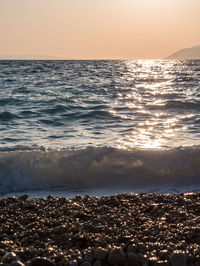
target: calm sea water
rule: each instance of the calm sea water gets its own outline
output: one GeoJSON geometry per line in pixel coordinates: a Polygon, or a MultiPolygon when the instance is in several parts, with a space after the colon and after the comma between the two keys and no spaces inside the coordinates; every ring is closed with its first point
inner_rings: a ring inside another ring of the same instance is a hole
{"type": "Polygon", "coordinates": [[[158,191],[165,192],[196,191],[200,189],[200,61],[192,61],[143,60],[139,61],[0,61],[0,193],[20,192],[33,190],[38,191],[77,191],[85,193],[92,190],[101,191],[158,191]]]}

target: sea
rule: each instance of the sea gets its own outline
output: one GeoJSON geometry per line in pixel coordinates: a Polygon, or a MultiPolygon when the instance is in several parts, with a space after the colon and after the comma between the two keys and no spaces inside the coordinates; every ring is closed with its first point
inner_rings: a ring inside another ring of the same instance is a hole
{"type": "Polygon", "coordinates": [[[177,61],[163,60],[104,60],[82,61],[78,60],[58,61],[9,61],[0,61],[0,197],[11,196],[16,196],[27,193],[32,197],[44,197],[50,194],[55,196],[94,195],[99,196],[120,193],[167,193],[200,192],[200,61],[196,60],[177,61]]]}

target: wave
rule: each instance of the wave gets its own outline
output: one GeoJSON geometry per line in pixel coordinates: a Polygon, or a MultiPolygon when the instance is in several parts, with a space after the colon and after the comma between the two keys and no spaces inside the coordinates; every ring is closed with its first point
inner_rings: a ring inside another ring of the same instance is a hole
{"type": "Polygon", "coordinates": [[[53,189],[63,190],[86,189],[90,189],[117,188],[133,190],[140,188],[146,190],[151,187],[164,189],[170,187],[177,188],[177,191],[181,191],[181,187],[186,186],[200,187],[200,146],[194,146],[192,147],[181,147],[168,150],[131,150],[131,151],[108,147],[92,147],[81,150],[75,150],[45,151],[42,147],[37,150],[16,147],[16,150],[3,149],[0,153],[0,193],[18,192],[23,191],[53,189]]]}
{"type": "Polygon", "coordinates": [[[6,111],[0,113],[0,121],[5,121],[15,119],[19,118],[18,117],[18,116],[10,112],[4,112],[6,111]]]}

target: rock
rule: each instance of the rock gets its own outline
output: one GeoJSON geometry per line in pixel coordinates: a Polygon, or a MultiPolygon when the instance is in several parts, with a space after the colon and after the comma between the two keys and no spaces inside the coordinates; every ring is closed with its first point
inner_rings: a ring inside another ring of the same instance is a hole
{"type": "Polygon", "coordinates": [[[76,260],[73,260],[69,262],[68,265],[71,266],[78,266],[78,264],[76,260]]]}
{"type": "Polygon", "coordinates": [[[1,249],[0,247],[0,255],[2,258],[5,253],[4,249],[1,249]]]}
{"type": "Polygon", "coordinates": [[[169,255],[169,251],[166,249],[164,250],[162,250],[158,252],[158,254],[161,260],[163,260],[167,259],[169,255]]]}
{"type": "Polygon", "coordinates": [[[131,244],[129,245],[128,245],[127,250],[128,254],[130,252],[136,253],[134,252],[137,252],[138,249],[137,249],[136,245],[132,244],[131,244]]]}
{"type": "Polygon", "coordinates": [[[105,249],[101,248],[97,248],[95,251],[94,256],[94,258],[98,260],[105,261],[108,254],[108,251],[105,249]]]}
{"type": "Polygon", "coordinates": [[[81,262],[80,266],[92,266],[90,262],[86,261],[82,263],[81,262]]]}
{"type": "Polygon", "coordinates": [[[55,199],[52,195],[48,195],[47,198],[49,200],[54,200],[55,199]]]}
{"type": "Polygon", "coordinates": [[[9,265],[12,266],[24,266],[26,265],[21,262],[22,261],[16,260],[18,261],[14,261],[9,265]]]}
{"type": "Polygon", "coordinates": [[[58,253],[56,257],[54,257],[55,263],[56,263],[65,259],[65,257],[63,253],[60,253],[59,255],[58,253]]]}
{"type": "Polygon", "coordinates": [[[140,265],[140,263],[139,259],[135,253],[131,252],[130,251],[127,255],[128,259],[128,265],[133,266],[131,265],[138,266],[140,265]]]}
{"type": "Polygon", "coordinates": [[[185,254],[181,253],[180,253],[176,252],[178,253],[173,253],[170,257],[170,261],[172,266],[178,266],[182,265],[180,266],[185,266],[187,265],[186,258],[185,254]]]}
{"type": "Polygon", "coordinates": [[[58,233],[62,233],[66,232],[66,225],[60,225],[55,227],[55,232],[58,233]]]}
{"type": "Polygon", "coordinates": [[[37,257],[37,258],[32,259],[30,263],[31,266],[56,266],[56,264],[50,260],[49,260],[45,258],[41,258],[37,257]]]}
{"type": "Polygon", "coordinates": [[[170,266],[170,263],[167,261],[158,261],[153,265],[156,266],[170,266]]]}
{"type": "Polygon", "coordinates": [[[93,266],[102,266],[102,264],[100,260],[96,260],[93,264],[93,266]]]}
{"type": "Polygon", "coordinates": [[[23,203],[23,207],[27,209],[34,209],[35,207],[33,203],[26,201],[24,202],[23,203]]]}
{"type": "Polygon", "coordinates": [[[17,255],[13,252],[9,252],[5,254],[2,259],[3,263],[10,263],[14,261],[18,260],[18,259],[17,255]]]}
{"type": "Polygon", "coordinates": [[[126,256],[124,252],[119,248],[113,248],[115,249],[111,250],[110,254],[109,254],[107,259],[109,264],[114,265],[123,265],[126,261],[126,256]]]}
{"type": "Polygon", "coordinates": [[[18,199],[24,201],[28,199],[29,197],[29,195],[27,194],[23,194],[25,195],[21,195],[18,199]]]}
{"type": "Polygon", "coordinates": [[[91,262],[92,262],[93,258],[94,258],[93,253],[88,251],[85,255],[84,260],[84,261],[91,262]]]}

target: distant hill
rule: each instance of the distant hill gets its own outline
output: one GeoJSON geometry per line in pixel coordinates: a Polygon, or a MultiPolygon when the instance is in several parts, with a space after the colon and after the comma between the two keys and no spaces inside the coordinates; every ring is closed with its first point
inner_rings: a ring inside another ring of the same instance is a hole
{"type": "Polygon", "coordinates": [[[0,55],[0,60],[59,60],[60,58],[55,56],[47,55],[0,55]]]}
{"type": "Polygon", "coordinates": [[[178,51],[174,53],[168,57],[166,58],[169,59],[176,59],[180,60],[185,59],[200,59],[200,45],[196,46],[190,48],[186,48],[178,51]]]}

